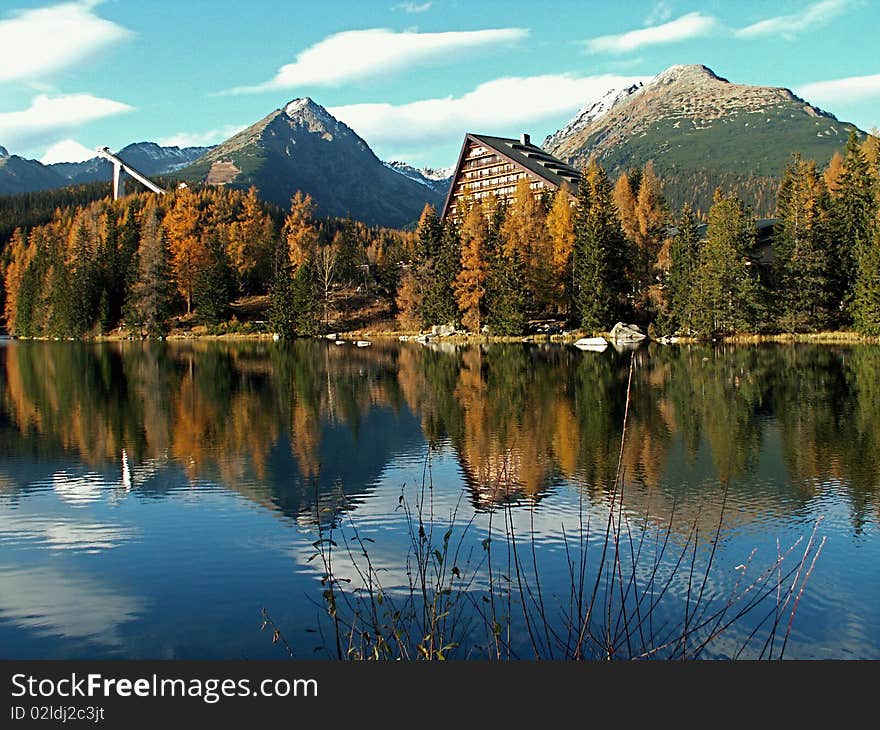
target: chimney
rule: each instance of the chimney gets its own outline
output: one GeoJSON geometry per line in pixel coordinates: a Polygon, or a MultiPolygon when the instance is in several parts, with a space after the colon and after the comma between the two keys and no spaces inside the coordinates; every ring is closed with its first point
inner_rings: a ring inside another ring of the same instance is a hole
{"type": "Polygon", "coordinates": [[[521,136],[520,141],[523,146],[527,146],[531,144],[530,139],[530,135],[526,133],[522,133],[521,136]]]}

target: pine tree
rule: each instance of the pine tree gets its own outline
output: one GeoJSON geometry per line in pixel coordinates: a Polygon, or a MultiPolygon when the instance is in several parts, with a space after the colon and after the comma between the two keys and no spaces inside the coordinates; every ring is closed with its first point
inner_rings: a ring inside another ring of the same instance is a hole
{"type": "Polygon", "coordinates": [[[205,247],[207,254],[206,263],[197,276],[194,289],[194,300],[198,316],[201,322],[208,325],[215,325],[226,318],[229,308],[230,296],[234,286],[233,273],[224,248],[217,233],[209,234],[205,247]]]}
{"type": "Polygon", "coordinates": [[[71,334],[75,337],[80,337],[90,330],[98,318],[101,288],[100,273],[93,254],[95,243],[84,219],[81,219],[76,229],[70,266],[70,281],[72,297],[71,318],[71,334]]]}
{"type": "Polygon", "coordinates": [[[848,142],[837,195],[834,201],[834,216],[836,224],[836,244],[834,248],[832,266],[836,273],[834,291],[836,300],[845,303],[851,299],[857,264],[861,249],[871,241],[872,236],[871,227],[877,204],[874,192],[874,181],[855,132],[851,132],[848,142]]]}
{"type": "Polygon", "coordinates": [[[572,204],[568,190],[561,187],[557,190],[552,207],[547,217],[547,226],[550,238],[552,250],[551,256],[552,270],[552,298],[555,309],[558,313],[567,315],[570,296],[571,268],[572,256],[574,245],[574,233],[572,204]]]}
{"type": "MultiPolygon", "coordinates": [[[[459,322],[459,311],[453,286],[461,269],[461,246],[459,225],[457,219],[450,217],[444,222],[437,253],[420,272],[420,280],[424,293],[421,316],[422,322],[424,326],[459,322]]],[[[469,203],[465,199],[458,202],[458,208],[466,209],[469,203]]]]}
{"type": "Polygon", "coordinates": [[[292,285],[292,306],[294,314],[295,335],[300,336],[311,336],[316,335],[318,328],[319,294],[316,284],[317,275],[313,257],[309,255],[298,268],[294,277],[292,285]]]}
{"type": "Polygon", "coordinates": [[[594,160],[581,175],[574,224],[573,297],[575,314],[584,329],[596,331],[611,327],[615,318],[621,315],[625,307],[626,271],[625,241],[612,196],[612,190],[604,171],[594,160]]]}
{"type": "Polygon", "coordinates": [[[137,273],[130,287],[125,309],[127,323],[141,334],[145,334],[150,337],[161,337],[167,332],[167,325],[166,321],[170,313],[173,288],[170,278],[169,256],[165,246],[155,204],[150,204],[144,211],[138,247],[135,258],[137,262],[137,273]]]}
{"type": "Polygon", "coordinates": [[[857,273],[854,291],[853,311],[855,328],[862,334],[876,336],[880,335],[880,220],[875,220],[874,235],[871,243],[862,247],[858,262],[857,273]]]}
{"type": "Polygon", "coordinates": [[[694,283],[700,259],[700,243],[696,216],[689,205],[685,204],[682,209],[677,231],[670,250],[670,268],[666,284],[668,296],[670,320],[668,330],[674,332],[689,325],[687,314],[693,293],[694,283]]]}
{"type": "Polygon", "coordinates": [[[311,336],[317,332],[318,322],[319,299],[316,283],[316,273],[312,257],[308,255],[295,271],[290,260],[289,251],[286,241],[281,241],[276,249],[273,279],[270,294],[269,322],[273,331],[284,339],[291,339],[298,336],[311,336]]]}
{"type": "Polygon", "coordinates": [[[706,244],[702,248],[700,265],[696,278],[696,285],[691,302],[690,319],[698,332],[707,335],[757,330],[761,309],[761,291],[756,269],[748,257],[755,244],[756,231],[754,219],[740,198],[735,196],[723,197],[720,191],[716,191],[715,202],[710,210],[706,244]]]}
{"type": "Polygon", "coordinates": [[[777,286],[775,300],[779,325],[788,332],[820,329],[827,326],[835,308],[830,252],[832,247],[830,200],[824,181],[813,162],[805,162],[796,154],[785,170],[778,197],[777,214],[779,221],[773,240],[775,277],[777,286]]]}
{"type": "Polygon", "coordinates": [[[453,286],[463,326],[469,331],[479,333],[485,318],[485,286],[487,273],[486,250],[488,239],[488,227],[485,214],[481,203],[477,202],[471,205],[461,227],[461,266],[453,286]]]}

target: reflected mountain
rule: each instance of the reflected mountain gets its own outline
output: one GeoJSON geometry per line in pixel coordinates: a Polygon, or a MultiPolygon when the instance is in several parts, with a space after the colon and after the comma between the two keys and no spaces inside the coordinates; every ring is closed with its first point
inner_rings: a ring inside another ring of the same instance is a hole
{"type": "Polygon", "coordinates": [[[877,510],[880,443],[880,352],[870,347],[759,346],[643,347],[631,352],[584,353],[570,346],[525,344],[425,347],[415,343],[377,342],[372,348],[338,347],[323,339],[284,344],[264,341],[67,343],[13,342],[0,349],[0,452],[4,459],[0,498],[16,500],[48,485],[69,505],[88,504],[109,483],[126,498],[163,499],[183,490],[218,486],[301,523],[316,520],[315,502],[331,512],[359,505],[383,480],[387,466],[403,457],[416,475],[429,447],[452,451],[474,508],[482,511],[504,505],[539,506],[556,489],[578,489],[596,504],[605,499],[621,461],[627,511],[666,521],[676,505],[681,531],[696,519],[708,526],[718,521],[723,495],[739,507],[727,515],[735,523],[761,520],[763,515],[801,509],[828,488],[846,494],[855,531],[877,510]],[[620,448],[630,363],[633,375],[626,440],[620,448]]]}

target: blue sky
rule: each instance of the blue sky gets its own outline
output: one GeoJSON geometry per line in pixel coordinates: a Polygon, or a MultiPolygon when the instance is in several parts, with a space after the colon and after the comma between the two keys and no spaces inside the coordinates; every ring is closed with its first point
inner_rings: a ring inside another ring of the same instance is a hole
{"type": "Polygon", "coordinates": [[[81,158],[97,146],[119,147],[142,139],[180,145],[217,143],[296,97],[309,96],[354,128],[384,160],[402,159],[417,165],[453,165],[464,131],[514,135],[527,130],[538,141],[564,124],[577,110],[611,87],[652,76],[673,64],[703,63],[733,82],[789,87],[815,104],[865,129],[880,126],[880,55],[876,50],[880,13],[879,0],[729,1],[648,0],[622,3],[563,0],[539,2],[455,0],[280,2],[276,0],[195,0],[184,2],[157,0],[0,0],[0,143],[12,153],[48,161],[81,158]]]}

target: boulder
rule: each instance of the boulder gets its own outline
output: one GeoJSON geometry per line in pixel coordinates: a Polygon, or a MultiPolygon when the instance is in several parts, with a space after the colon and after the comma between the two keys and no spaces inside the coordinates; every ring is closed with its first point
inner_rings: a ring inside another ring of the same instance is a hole
{"type": "Polygon", "coordinates": [[[636,342],[644,340],[646,336],[637,325],[617,322],[610,333],[610,338],[616,342],[636,342]]]}
{"type": "Polygon", "coordinates": [[[452,336],[455,332],[455,327],[453,323],[447,323],[449,324],[437,325],[432,326],[431,334],[435,336],[445,337],[446,336],[452,336]]]}

